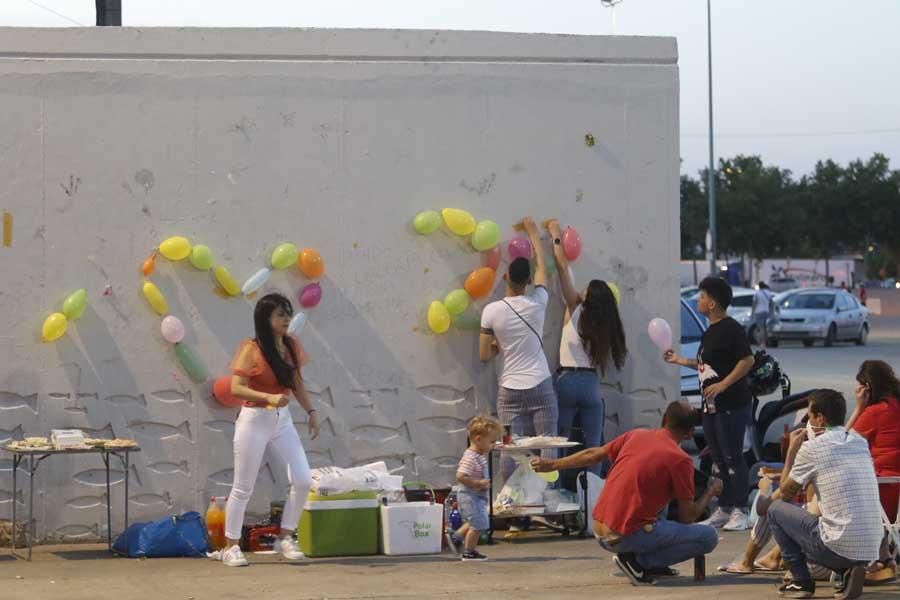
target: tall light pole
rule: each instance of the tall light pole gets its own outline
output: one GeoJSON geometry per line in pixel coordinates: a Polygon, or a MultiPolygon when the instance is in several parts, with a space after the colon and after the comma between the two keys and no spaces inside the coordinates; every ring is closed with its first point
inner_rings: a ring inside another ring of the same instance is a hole
{"type": "Polygon", "coordinates": [[[708,248],[710,259],[710,276],[716,276],[718,272],[716,263],[717,253],[716,212],[714,143],[713,128],[713,99],[712,76],[711,14],[711,0],[707,0],[708,36],[708,69],[709,121],[709,158],[708,181],[708,205],[709,227],[708,236],[709,244],[708,248]]]}

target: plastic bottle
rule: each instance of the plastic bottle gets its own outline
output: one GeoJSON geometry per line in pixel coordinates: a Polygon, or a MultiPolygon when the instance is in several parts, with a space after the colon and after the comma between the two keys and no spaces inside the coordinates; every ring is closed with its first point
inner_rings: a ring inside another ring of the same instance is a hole
{"type": "Polygon", "coordinates": [[[220,550],[224,548],[226,544],[225,531],[225,512],[220,503],[216,497],[211,497],[209,506],[206,515],[206,523],[210,546],[212,550],[220,550]]]}
{"type": "Polygon", "coordinates": [[[460,514],[458,507],[458,503],[454,501],[452,505],[452,509],[450,513],[449,520],[451,529],[454,531],[458,530],[463,525],[461,513],[460,514]]]}

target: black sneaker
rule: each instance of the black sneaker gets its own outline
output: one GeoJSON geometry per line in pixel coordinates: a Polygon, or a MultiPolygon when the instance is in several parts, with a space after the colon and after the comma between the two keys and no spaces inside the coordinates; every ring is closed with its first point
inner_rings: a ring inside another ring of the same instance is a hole
{"type": "Polygon", "coordinates": [[[620,570],[628,577],[632,584],[636,586],[655,585],[656,581],[653,577],[646,573],[644,568],[638,563],[634,554],[628,553],[614,555],[613,561],[620,570]]]}
{"type": "Polygon", "coordinates": [[[475,561],[484,561],[488,560],[488,557],[480,553],[476,550],[466,550],[462,555],[462,562],[475,561]]]}
{"type": "Polygon", "coordinates": [[[444,534],[448,545],[456,556],[460,556],[462,548],[463,541],[452,532],[448,531],[444,534]]]}
{"type": "Polygon", "coordinates": [[[792,581],[782,584],[778,589],[779,594],[783,597],[797,599],[805,599],[813,597],[815,593],[815,582],[811,580],[803,582],[792,581]]]}
{"type": "Polygon", "coordinates": [[[864,566],[856,566],[839,573],[835,585],[835,591],[834,598],[837,600],[854,600],[862,595],[865,582],[866,570],[864,566]]]}
{"type": "Polygon", "coordinates": [[[680,576],[680,571],[676,569],[669,567],[664,567],[660,568],[649,568],[644,570],[645,574],[654,577],[676,577],[680,576]]]}

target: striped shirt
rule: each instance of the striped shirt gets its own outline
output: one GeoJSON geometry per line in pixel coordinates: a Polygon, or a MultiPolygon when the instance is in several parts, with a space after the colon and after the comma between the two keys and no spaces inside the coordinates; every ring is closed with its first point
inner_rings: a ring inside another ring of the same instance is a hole
{"type": "Polygon", "coordinates": [[[879,491],[872,459],[866,440],[855,432],[848,432],[842,427],[834,427],[801,446],[790,474],[790,479],[804,487],[809,482],[814,483],[818,494],[821,516],[819,522],[820,536],[824,544],[835,553],[850,560],[870,562],[878,558],[883,531],[880,513],[879,491]]]}
{"type": "MultiPolygon", "coordinates": [[[[488,479],[489,475],[488,468],[488,457],[471,449],[467,449],[459,461],[457,472],[457,476],[463,476],[475,479],[488,479]]],[[[470,493],[487,496],[487,490],[479,490],[462,485],[463,490],[470,493]]]]}

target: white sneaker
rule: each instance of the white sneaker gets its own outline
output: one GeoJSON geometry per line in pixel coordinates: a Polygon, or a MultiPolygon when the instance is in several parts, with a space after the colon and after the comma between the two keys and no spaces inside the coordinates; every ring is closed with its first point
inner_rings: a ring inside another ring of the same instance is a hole
{"type": "Polygon", "coordinates": [[[749,516],[738,508],[734,508],[728,521],[722,528],[725,531],[744,531],[751,528],[749,516]]]}
{"type": "Polygon", "coordinates": [[[713,514],[706,520],[700,523],[702,524],[711,526],[718,529],[730,521],[732,515],[721,508],[717,508],[713,514]]]}
{"type": "Polygon", "coordinates": [[[247,566],[248,563],[243,553],[238,545],[235,545],[223,551],[222,556],[222,561],[225,566],[234,567],[240,567],[247,566]]]}
{"type": "Polygon", "coordinates": [[[299,550],[297,541],[290,537],[284,537],[275,542],[275,550],[282,555],[285,559],[293,561],[305,560],[305,555],[299,550]]]}

